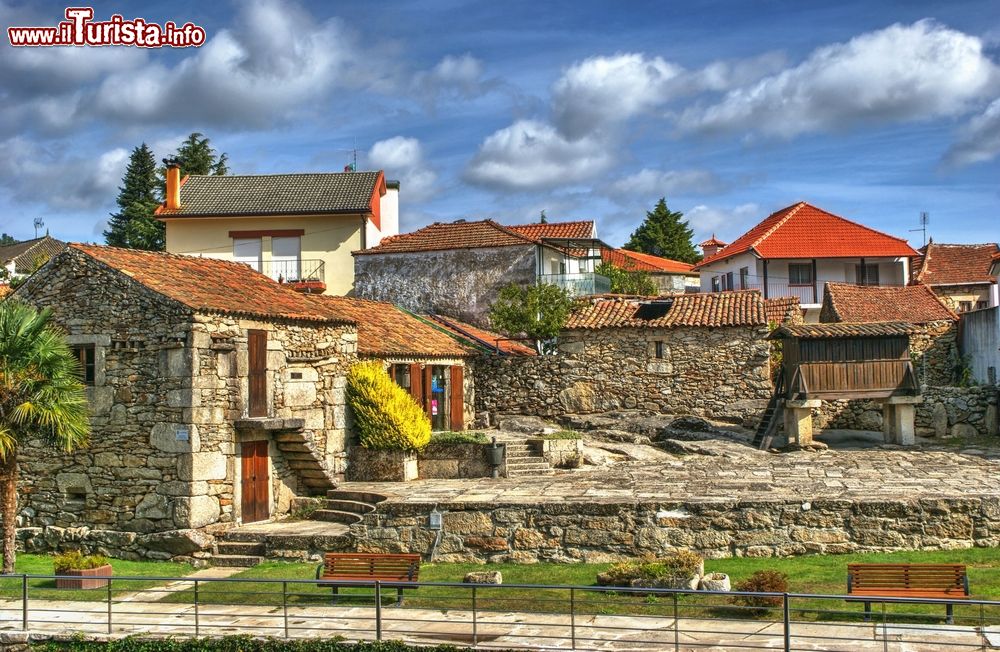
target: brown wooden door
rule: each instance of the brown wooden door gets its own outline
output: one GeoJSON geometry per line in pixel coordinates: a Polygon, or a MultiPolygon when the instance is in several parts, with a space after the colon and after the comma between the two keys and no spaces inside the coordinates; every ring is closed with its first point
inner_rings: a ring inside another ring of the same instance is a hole
{"type": "Polygon", "coordinates": [[[465,429],[464,412],[464,375],[462,366],[450,366],[450,415],[451,429],[454,431],[461,431],[465,429]]]}
{"type": "Polygon", "coordinates": [[[268,487],[269,483],[268,464],[268,444],[267,440],[246,442],[241,444],[242,494],[241,507],[242,519],[244,523],[266,520],[269,516],[268,487]]]}
{"type": "Polygon", "coordinates": [[[250,417],[267,417],[267,384],[266,380],[267,352],[267,332],[262,330],[248,330],[248,356],[249,360],[248,383],[248,400],[249,406],[248,413],[250,417]]]}

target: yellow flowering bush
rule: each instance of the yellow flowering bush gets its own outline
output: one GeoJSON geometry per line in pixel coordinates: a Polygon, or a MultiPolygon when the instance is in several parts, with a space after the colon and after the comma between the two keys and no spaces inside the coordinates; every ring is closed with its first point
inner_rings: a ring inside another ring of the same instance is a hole
{"type": "Polygon", "coordinates": [[[361,445],[368,449],[418,451],[427,446],[431,438],[431,424],[423,409],[409,393],[392,380],[379,361],[357,363],[351,367],[347,382],[347,399],[353,414],[361,445]]]}

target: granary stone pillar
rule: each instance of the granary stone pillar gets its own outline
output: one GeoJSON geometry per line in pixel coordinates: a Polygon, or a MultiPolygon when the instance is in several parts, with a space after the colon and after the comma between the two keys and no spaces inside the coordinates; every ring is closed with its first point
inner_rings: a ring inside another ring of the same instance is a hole
{"type": "Polygon", "coordinates": [[[923,398],[919,396],[895,396],[887,399],[882,403],[883,417],[883,427],[884,441],[888,443],[907,446],[915,445],[915,406],[923,402],[923,398]]]}
{"type": "Polygon", "coordinates": [[[786,400],[784,407],[784,428],[788,438],[788,443],[800,446],[810,446],[813,442],[812,410],[820,407],[821,403],[820,399],[807,399],[805,400],[786,400]]]}

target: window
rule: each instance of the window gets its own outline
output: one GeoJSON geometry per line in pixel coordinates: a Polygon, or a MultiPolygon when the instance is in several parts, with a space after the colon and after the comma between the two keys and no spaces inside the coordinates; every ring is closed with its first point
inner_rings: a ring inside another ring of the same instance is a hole
{"type": "Polygon", "coordinates": [[[96,370],[96,358],[95,345],[90,344],[72,346],[72,350],[79,360],[81,371],[81,379],[84,384],[91,387],[95,384],[96,370]]]}
{"type": "Polygon", "coordinates": [[[259,272],[261,268],[261,238],[233,238],[233,253],[235,261],[246,264],[259,272]]]}
{"type": "Polygon", "coordinates": [[[393,364],[391,370],[391,374],[395,382],[401,387],[409,391],[411,387],[410,372],[410,366],[406,364],[393,364]]]}
{"type": "Polygon", "coordinates": [[[719,292],[721,288],[720,287],[720,277],[716,276],[712,277],[711,284],[711,288],[713,292],[719,292]]]}
{"type": "Polygon", "coordinates": [[[864,265],[856,265],[856,273],[857,285],[868,286],[879,286],[879,268],[877,264],[866,264],[864,265]]]}
{"type": "Polygon", "coordinates": [[[728,272],[726,275],[725,290],[734,290],[734,276],[733,272],[728,272]]]}
{"type": "Polygon", "coordinates": [[[656,341],[654,344],[654,357],[658,359],[664,359],[664,342],[660,341],[656,341]]]}
{"type": "Polygon", "coordinates": [[[811,286],[814,284],[813,271],[813,267],[811,263],[803,264],[788,264],[789,286],[811,286]]]}
{"type": "Polygon", "coordinates": [[[985,309],[989,306],[987,301],[977,301],[975,307],[976,310],[980,310],[985,309]]]}
{"type": "Polygon", "coordinates": [[[743,267],[739,270],[740,284],[740,289],[748,289],[749,267],[743,267]]]}
{"type": "Polygon", "coordinates": [[[972,301],[960,301],[959,304],[958,312],[968,312],[972,310],[972,301]]]}
{"type": "Polygon", "coordinates": [[[300,261],[300,237],[276,237],[271,238],[271,275],[274,280],[297,281],[301,278],[300,261]]]}

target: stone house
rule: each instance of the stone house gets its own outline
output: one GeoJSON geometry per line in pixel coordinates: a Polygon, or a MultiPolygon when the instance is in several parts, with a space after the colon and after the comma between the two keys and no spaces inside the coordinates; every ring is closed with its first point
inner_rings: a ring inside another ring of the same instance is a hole
{"type": "Polygon", "coordinates": [[[89,447],[66,454],[54,452],[41,441],[27,441],[22,453],[21,535],[27,549],[55,549],[70,541],[82,541],[125,556],[170,556],[196,550],[197,529],[263,520],[288,511],[292,497],[322,493],[344,474],[351,440],[345,393],[347,370],[359,357],[374,357],[431,375],[431,385],[444,373],[446,394],[430,396],[449,420],[446,428],[461,428],[472,409],[472,376],[461,371],[475,349],[390,306],[341,298],[324,298],[295,292],[242,264],[213,259],[73,244],[24,282],[12,297],[51,310],[80,359],[91,409],[92,437],[89,447]]]}
{"type": "Polygon", "coordinates": [[[912,324],[918,327],[909,337],[909,347],[918,381],[923,385],[941,386],[952,384],[960,357],[958,347],[958,316],[927,285],[915,285],[903,287],[867,287],[848,284],[827,283],[820,320],[826,323],[883,323],[900,322],[912,324]]]}
{"type": "Polygon", "coordinates": [[[156,217],[166,225],[166,251],[173,253],[203,256],[244,263],[274,279],[288,283],[303,291],[347,295],[353,290],[354,266],[351,252],[375,246],[384,238],[397,234],[399,181],[386,180],[383,171],[374,171],[253,175],[189,175],[182,179],[175,161],[170,161],[167,169],[165,202],[156,210],[156,217]]]}
{"type": "Polygon", "coordinates": [[[501,289],[509,284],[530,285],[540,282],[555,284],[575,295],[591,295],[610,291],[610,280],[595,273],[603,244],[596,237],[594,223],[590,221],[503,226],[491,220],[472,221],[460,220],[450,223],[435,223],[413,232],[384,239],[378,246],[354,252],[356,297],[390,302],[412,312],[450,315],[480,327],[488,327],[488,314],[501,289]]]}
{"type": "Polygon", "coordinates": [[[679,261],[624,249],[606,247],[601,250],[602,261],[627,271],[640,271],[646,273],[656,286],[658,295],[665,295],[689,292],[698,292],[700,287],[700,278],[698,272],[693,270],[693,265],[679,261]]]}
{"type": "Polygon", "coordinates": [[[50,258],[60,252],[67,244],[46,234],[42,237],[15,243],[11,245],[0,247],[0,278],[23,278],[29,275],[38,267],[50,258]]]}
{"type": "Polygon", "coordinates": [[[769,370],[768,322],[761,294],[755,290],[719,293],[691,294],[656,300],[638,300],[622,298],[593,298],[575,312],[560,335],[558,354],[532,357],[481,356],[475,363],[477,411],[490,415],[519,414],[549,417],[636,409],[668,414],[690,414],[753,424],[763,409],[772,391],[769,370]]]}
{"type": "Polygon", "coordinates": [[[1000,255],[1000,248],[996,243],[978,244],[939,244],[932,241],[919,250],[920,256],[913,260],[913,283],[927,285],[940,297],[946,301],[951,309],[961,313],[989,308],[1000,305],[1000,295],[996,275],[991,272],[993,258],[1000,255]]]}

